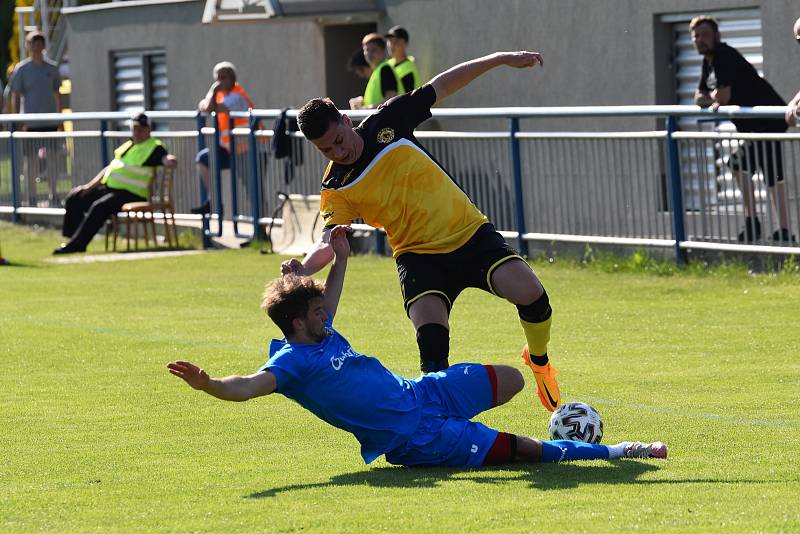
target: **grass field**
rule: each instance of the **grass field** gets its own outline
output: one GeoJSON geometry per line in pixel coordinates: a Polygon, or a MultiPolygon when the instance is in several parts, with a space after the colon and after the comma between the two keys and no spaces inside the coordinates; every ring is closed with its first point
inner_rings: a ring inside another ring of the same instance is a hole
{"type": "MultiPolygon", "coordinates": [[[[0,268],[0,531],[171,531],[242,532],[332,531],[497,532],[796,532],[800,531],[800,274],[748,275],[742,268],[660,275],[641,271],[541,262],[533,264],[548,290],[554,310],[551,352],[566,399],[592,403],[605,418],[605,442],[661,439],[670,446],[670,460],[595,462],[479,469],[396,468],[381,459],[365,467],[352,436],[328,426],[280,395],[239,403],[225,403],[190,389],[164,369],[169,360],[188,357],[216,376],[252,372],[265,361],[267,340],[279,333],[258,308],[263,284],[275,275],[282,258],[247,249],[141,261],[56,265],[42,262],[58,242],[56,232],[0,224],[1,252],[16,265],[0,268]]],[[[392,260],[358,256],[351,261],[336,325],[359,352],[379,356],[390,369],[403,375],[417,375],[415,335],[403,312],[392,260]]],[[[513,307],[476,290],[461,296],[453,312],[452,362],[471,360],[520,365],[519,350],[523,340],[513,307]]],[[[514,433],[544,436],[548,415],[536,401],[533,379],[511,403],[479,417],[483,423],[514,433]]]]}

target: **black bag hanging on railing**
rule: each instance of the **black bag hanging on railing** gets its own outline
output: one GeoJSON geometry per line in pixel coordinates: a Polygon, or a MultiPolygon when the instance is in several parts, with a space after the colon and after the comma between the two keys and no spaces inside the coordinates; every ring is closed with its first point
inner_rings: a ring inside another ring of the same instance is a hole
{"type": "Polygon", "coordinates": [[[291,139],[286,127],[286,117],[288,108],[284,108],[275,120],[273,127],[273,136],[271,142],[271,148],[273,155],[276,159],[282,159],[291,156],[292,148],[291,143],[291,139]]]}

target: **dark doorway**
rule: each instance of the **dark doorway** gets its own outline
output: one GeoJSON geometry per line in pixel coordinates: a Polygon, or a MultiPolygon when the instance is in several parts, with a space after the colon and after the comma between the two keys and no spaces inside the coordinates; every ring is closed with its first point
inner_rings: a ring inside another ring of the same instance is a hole
{"type": "Polygon", "coordinates": [[[362,95],[367,82],[347,70],[347,63],[353,51],[360,47],[362,37],[371,32],[375,32],[377,27],[375,23],[325,26],[324,30],[326,77],[326,93],[340,109],[349,109],[349,98],[362,95]]]}

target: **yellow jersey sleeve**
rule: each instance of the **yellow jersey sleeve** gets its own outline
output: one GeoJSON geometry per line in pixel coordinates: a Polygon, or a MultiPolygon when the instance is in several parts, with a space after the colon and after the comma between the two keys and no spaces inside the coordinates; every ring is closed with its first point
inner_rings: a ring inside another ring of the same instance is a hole
{"type": "Polygon", "coordinates": [[[320,214],[323,222],[323,226],[346,225],[351,223],[356,219],[360,217],[357,211],[351,206],[346,197],[336,190],[329,190],[321,190],[320,205],[320,214]]]}

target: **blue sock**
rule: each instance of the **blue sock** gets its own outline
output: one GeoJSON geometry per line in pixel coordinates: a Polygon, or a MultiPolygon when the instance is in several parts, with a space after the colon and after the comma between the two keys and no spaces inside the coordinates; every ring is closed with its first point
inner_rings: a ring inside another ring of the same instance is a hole
{"type": "Polygon", "coordinates": [[[607,446],[591,444],[581,442],[565,440],[558,440],[554,441],[543,441],[541,462],[555,462],[577,460],[609,459],[609,450],[607,446]]]}

